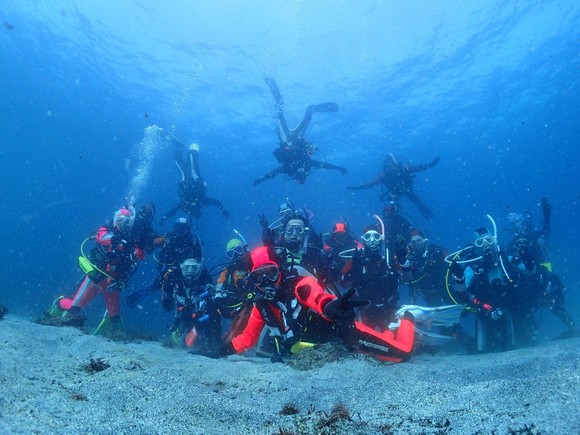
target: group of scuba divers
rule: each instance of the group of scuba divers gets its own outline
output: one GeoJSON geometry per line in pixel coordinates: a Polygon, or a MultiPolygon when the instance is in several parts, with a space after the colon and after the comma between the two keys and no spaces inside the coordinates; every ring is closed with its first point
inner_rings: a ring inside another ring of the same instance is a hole
{"type": "MultiPolygon", "coordinates": [[[[389,153],[378,177],[351,190],[383,185],[384,210],[358,236],[351,231],[345,218],[334,224],[331,231],[322,235],[314,229],[311,210],[294,206],[288,198],[279,205],[278,216],[271,224],[263,213],[259,217],[262,233],[262,245],[251,249],[240,232],[226,244],[227,263],[215,281],[203,262],[202,241],[192,232],[192,221],[200,218],[202,206],[218,206],[226,219],[230,215],[219,200],[206,196],[206,183],[199,172],[197,143],[188,147],[159,128],[158,132],[176,146],[175,162],[181,178],[178,184],[180,201],[161,218],[160,223],[179,213],[171,231],[162,236],[153,229],[155,207],[149,203],[138,209],[128,204],[115,212],[112,222],[101,227],[83,243],[79,264],[84,273],[73,297],[58,296],[44,318],[53,325],[83,325],[82,309],[99,293],[104,296],[107,312],[96,332],[121,332],[121,297],[140,260],[154,254],[159,274],[150,284],[125,296],[126,306],[140,306],[147,297],[159,296],[163,310],[174,313],[171,341],[196,353],[217,359],[252,349],[279,362],[308,347],[339,339],[349,348],[389,362],[406,361],[417,348],[437,348],[456,342],[473,351],[486,352],[532,344],[538,340],[539,314],[546,307],[563,322],[568,333],[575,333],[575,323],[565,308],[564,285],[544,257],[543,243],[550,230],[550,204],[542,199],[543,228],[533,229],[530,213],[510,214],[507,219],[513,226],[513,238],[506,247],[499,247],[496,222],[487,214],[491,226],[476,228],[472,242],[454,253],[430,243],[425,234],[400,213],[399,200],[404,196],[411,200],[427,220],[434,215],[413,192],[414,174],[437,165],[439,158],[426,165],[413,165],[389,153]],[[408,305],[400,305],[400,288],[408,289],[408,305]],[[84,244],[94,242],[91,252],[84,244]]],[[[324,168],[347,172],[344,168],[310,158],[315,149],[303,136],[313,113],[338,111],[337,103],[325,103],[307,107],[305,117],[294,131],[286,126],[283,100],[273,78],[265,79],[276,101],[279,145],[274,154],[281,166],[254,181],[254,186],[283,172],[302,184],[313,170],[324,168]]]]}

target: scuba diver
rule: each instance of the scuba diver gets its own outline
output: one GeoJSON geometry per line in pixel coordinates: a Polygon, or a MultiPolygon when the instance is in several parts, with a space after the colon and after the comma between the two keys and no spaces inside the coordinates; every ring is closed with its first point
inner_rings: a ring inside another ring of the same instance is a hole
{"type": "Polygon", "coordinates": [[[58,325],[82,326],[85,318],[79,312],[90,303],[98,293],[103,294],[107,308],[106,315],[98,329],[105,331],[105,326],[110,326],[113,331],[118,331],[122,329],[120,313],[120,293],[126,286],[128,281],[136,271],[138,257],[136,253],[137,247],[132,235],[133,226],[136,218],[136,214],[133,206],[126,206],[116,211],[113,218],[113,224],[100,227],[94,235],[85,240],[95,240],[97,244],[89,256],[85,255],[82,246],[81,251],[82,255],[79,259],[79,265],[85,274],[78,285],[75,295],[71,298],[60,296],[53,303],[51,309],[47,312],[47,323],[58,325]],[[49,323],[48,319],[56,319],[55,323],[49,323]]]}
{"type": "Polygon", "coordinates": [[[136,253],[137,257],[142,260],[149,253],[163,245],[165,237],[161,236],[154,230],[152,226],[155,215],[155,207],[153,203],[147,203],[137,211],[132,229],[132,238],[137,248],[136,253]]]}
{"type": "Polygon", "coordinates": [[[343,280],[356,291],[358,296],[371,302],[365,307],[360,309],[359,313],[362,322],[375,329],[382,331],[388,330],[391,323],[396,320],[395,316],[399,297],[398,288],[399,272],[391,265],[392,263],[387,256],[382,229],[374,225],[366,226],[362,236],[363,248],[356,250],[343,269],[343,280]]]}
{"type": "MultiPolygon", "coordinates": [[[[279,205],[278,213],[279,217],[270,224],[264,214],[259,214],[259,221],[262,228],[262,240],[264,244],[270,244],[270,245],[283,238],[285,226],[289,220],[296,216],[296,211],[293,204],[288,197],[287,199],[279,205]]],[[[309,213],[303,209],[302,209],[305,213],[309,213]]]]}
{"type": "Polygon", "coordinates": [[[323,282],[329,285],[331,284],[329,272],[327,269],[328,264],[324,261],[325,253],[322,242],[322,238],[311,225],[311,221],[312,213],[303,208],[294,212],[288,220],[284,219],[285,224],[274,234],[277,238],[271,237],[263,240],[265,246],[271,249],[276,256],[281,267],[285,268],[289,271],[298,268],[297,274],[301,276],[308,275],[315,276],[323,282]]]}
{"type": "Polygon", "coordinates": [[[513,231],[514,235],[508,246],[508,252],[520,252],[529,250],[535,261],[542,264],[545,260],[544,248],[545,242],[545,238],[549,235],[551,228],[551,206],[546,198],[542,198],[540,204],[542,208],[543,221],[542,228],[532,229],[532,219],[531,214],[527,211],[520,213],[510,213],[508,216],[509,223],[513,225],[513,231]]]}
{"type": "Polygon", "coordinates": [[[405,196],[416,205],[423,217],[429,220],[434,216],[431,210],[418,198],[413,189],[414,185],[415,173],[422,172],[435,166],[441,160],[438,156],[430,163],[426,164],[414,165],[397,158],[390,152],[384,162],[383,169],[379,176],[368,182],[361,185],[347,187],[348,189],[353,190],[367,189],[376,185],[381,184],[386,191],[380,197],[381,200],[386,197],[390,201],[394,201],[398,203],[401,197],[405,196]]]}
{"type": "Polygon", "coordinates": [[[221,272],[216,282],[214,294],[214,302],[224,321],[232,324],[228,335],[229,339],[236,335],[246,326],[256,292],[255,287],[251,284],[247,278],[251,268],[250,261],[250,252],[244,237],[238,231],[234,230],[237,236],[229,241],[226,246],[226,255],[230,262],[221,272]]]}
{"type": "Polygon", "coordinates": [[[384,206],[382,218],[385,230],[384,239],[386,246],[388,256],[400,256],[399,262],[403,258],[404,258],[406,254],[408,237],[414,231],[416,227],[410,223],[408,219],[400,213],[400,207],[398,203],[394,201],[391,201],[384,206]]]}
{"type": "Polygon", "coordinates": [[[363,245],[357,240],[356,236],[350,231],[348,223],[344,219],[334,224],[330,233],[323,234],[323,248],[324,250],[322,259],[323,267],[331,282],[337,285],[341,284],[342,272],[352,253],[357,250],[362,249],[363,245]]]}
{"type": "Polygon", "coordinates": [[[132,308],[137,306],[143,302],[148,296],[160,290],[163,277],[166,272],[172,267],[176,267],[185,259],[191,257],[200,260],[203,258],[202,247],[202,243],[200,239],[194,235],[191,229],[191,221],[181,217],[175,220],[172,231],[166,234],[163,238],[163,244],[158,256],[155,258],[158,264],[159,276],[152,282],[129,294],[126,299],[127,306],[132,308]]]}
{"type": "Polygon", "coordinates": [[[170,217],[181,211],[188,214],[193,219],[199,219],[201,216],[201,209],[206,206],[214,206],[220,209],[225,218],[229,219],[229,213],[220,201],[212,197],[207,196],[206,192],[207,184],[200,174],[198,161],[199,145],[195,143],[190,144],[185,157],[184,156],[185,145],[166,132],[165,137],[173,143],[176,147],[175,158],[175,163],[180,175],[181,179],[178,184],[179,198],[179,203],[169,210],[161,219],[162,224],[170,217]]]}
{"type": "Polygon", "coordinates": [[[501,252],[497,240],[497,228],[491,216],[487,215],[493,226],[493,234],[485,227],[476,228],[473,243],[446,257],[452,277],[454,291],[460,294],[468,310],[476,315],[475,343],[477,352],[484,352],[492,350],[514,348],[517,341],[528,341],[534,337],[537,332],[533,323],[532,316],[536,302],[521,284],[522,274],[530,274],[534,272],[519,269],[501,252]]]}
{"type": "Polygon", "coordinates": [[[185,259],[176,267],[172,267],[164,274],[161,286],[162,292],[161,302],[164,310],[168,312],[174,309],[175,320],[170,332],[173,342],[177,344],[183,341],[187,348],[191,348],[196,342],[201,333],[204,343],[201,345],[216,350],[221,344],[221,317],[212,300],[213,285],[207,269],[203,267],[202,261],[196,258],[191,257],[185,259]]]}
{"type": "Polygon", "coordinates": [[[447,250],[431,243],[421,231],[415,229],[411,233],[411,237],[407,247],[407,255],[400,260],[400,266],[402,273],[402,283],[407,284],[409,288],[409,304],[418,304],[420,299],[429,307],[433,307],[451,303],[448,295],[445,291],[445,276],[448,266],[445,261],[448,254],[447,250]]]}
{"type": "Polygon", "coordinates": [[[288,279],[276,258],[267,247],[259,247],[251,252],[252,269],[248,277],[258,291],[246,328],[215,352],[199,352],[209,357],[217,358],[243,352],[257,345],[262,332],[266,327],[276,342],[277,361],[314,344],[328,341],[338,336],[350,346],[384,361],[401,362],[409,359],[413,348],[414,335],[412,314],[405,314],[397,331],[386,331],[381,333],[355,320],[355,308],[365,306],[368,302],[353,297],[354,291],[350,291],[339,297],[331,294],[313,276],[295,277],[288,279]]]}
{"type": "Polygon", "coordinates": [[[258,178],[253,183],[254,187],[265,181],[283,173],[296,180],[300,184],[304,184],[308,176],[316,169],[331,169],[340,171],[343,175],[347,173],[345,168],[327,162],[314,160],[311,157],[316,148],[312,143],[305,140],[303,136],[315,112],[338,112],[338,104],[330,102],[307,106],[304,118],[294,130],[289,130],[284,115],[284,102],[277,85],[271,77],[264,78],[275,98],[278,123],[276,130],[279,140],[279,147],[273,152],[280,166],[258,178]]]}
{"type": "Polygon", "coordinates": [[[565,294],[565,287],[560,277],[552,272],[552,262],[546,262],[544,249],[545,245],[545,238],[549,235],[551,228],[551,207],[546,197],[541,199],[540,204],[542,210],[543,220],[542,227],[533,230],[531,214],[526,211],[520,214],[511,212],[508,216],[508,220],[513,226],[514,235],[508,246],[507,250],[512,262],[522,268],[530,271],[525,276],[525,283],[530,289],[529,293],[537,298],[537,308],[546,307],[562,322],[566,330],[561,336],[566,337],[577,334],[575,322],[566,309],[565,294]]]}

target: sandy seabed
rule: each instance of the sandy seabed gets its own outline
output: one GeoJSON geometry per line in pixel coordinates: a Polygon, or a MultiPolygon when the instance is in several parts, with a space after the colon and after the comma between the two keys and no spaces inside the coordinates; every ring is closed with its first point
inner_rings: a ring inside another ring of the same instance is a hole
{"type": "Polygon", "coordinates": [[[0,322],[0,433],[197,434],[385,433],[538,433],[549,434],[580,433],[580,338],[555,341],[534,347],[484,355],[415,355],[410,362],[396,365],[382,363],[363,355],[353,355],[305,371],[261,357],[235,356],[216,360],[165,347],[157,342],[124,343],[86,334],[76,329],[44,326],[10,316],[0,322]],[[91,360],[110,363],[107,369],[92,373],[85,369],[91,360]]]}

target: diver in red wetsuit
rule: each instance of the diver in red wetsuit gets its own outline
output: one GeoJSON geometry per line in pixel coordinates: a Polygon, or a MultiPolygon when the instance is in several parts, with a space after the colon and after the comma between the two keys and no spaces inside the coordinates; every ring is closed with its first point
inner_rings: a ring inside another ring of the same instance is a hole
{"type": "Polygon", "coordinates": [[[113,220],[113,225],[100,227],[94,237],[97,245],[85,263],[78,262],[85,274],[77,288],[75,295],[71,298],[60,297],[56,299],[48,313],[51,317],[61,317],[64,324],[71,324],[82,323],[79,312],[86,306],[100,293],[104,296],[108,319],[115,325],[120,325],[120,294],[137,268],[137,260],[145,258],[145,251],[137,245],[132,231],[136,216],[133,206],[127,206],[116,211],[113,220]]]}
{"type": "Polygon", "coordinates": [[[410,314],[405,316],[396,332],[391,331],[379,332],[355,320],[355,308],[367,305],[368,301],[353,298],[354,290],[350,290],[340,297],[326,291],[315,277],[294,275],[285,277],[267,247],[260,247],[251,252],[252,268],[248,277],[258,290],[250,317],[244,330],[216,352],[206,355],[212,357],[221,357],[236,353],[241,353],[257,345],[262,330],[267,327],[274,338],[282,356],[292,354],[299,346],[293,346],[304,342],[317,343],[330,340],[338,335],[348,344],[383,361],[398,362],[406,360],[410,357],[413,348],[414,332],[413,318],[410,314]]]}

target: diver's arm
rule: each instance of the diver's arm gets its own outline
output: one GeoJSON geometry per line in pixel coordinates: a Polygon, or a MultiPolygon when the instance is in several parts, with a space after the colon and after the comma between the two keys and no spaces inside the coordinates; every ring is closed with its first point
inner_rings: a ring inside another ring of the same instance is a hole
{"type": "Polygon", "coordinates": [[[175,215],[182,207],[182,203],[180,202],[177,204],[168,211],[161,219],[161,223],[163,223],[169,218],[175,215]]]}
{"type": "Polygon", "coordinates": [[[440,157],[436,157],[432,162],[426,164],[412,165],[405,165],[405,169],[410,173],[415,173],[424,171],[433,167],[437,165],[440,160],[440,157]]]}
{"type": "Polygon", "coordinates": [[[296,285],[295,290],[295,294],[299,303],[304,306],[313,310],[320,314],[324,314],[323,312],[326,304],[333,300],[337,299],[337,297],[325,292],[323,287],[318,282],[315,278],[308,276],[301,279],[296,285]]]}
{"type": "Polygon", "coordinates": [[[280,166],[258,178],[253,182],[254,187],[261,183],[278,175],[284,171],[284,166],[280,166]]]}
{"type": "Polygon", "coordinates": [[[383,180],[384,178],[382,174],[381,175],[377,177],[366,183],[362,184],[358,186],[348,186],[347,189],[352,190],[357,190],[366,189],[374,186],[380,184],[383,180]]]}
{"type": "Polygon", "coordinates": [[[207,196],[203,198],[203,204],[206,205],[211,205],[216,207],[219,208],[223,215],[227,218],[229,217],[229,213],[227,210],[219,200],[215,198],[207,196]]]}

